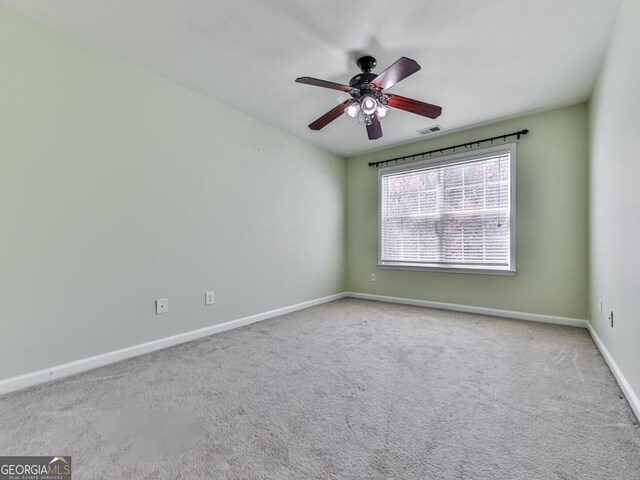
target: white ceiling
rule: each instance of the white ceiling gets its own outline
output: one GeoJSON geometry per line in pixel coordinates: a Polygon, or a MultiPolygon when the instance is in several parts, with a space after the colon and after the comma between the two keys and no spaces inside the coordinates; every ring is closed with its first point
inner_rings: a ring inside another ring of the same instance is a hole
{"type": "Polygon", "coordinates": [[[622,0],[386,0],[234,0],[0,0],[0,5],[51,28],[68,33],[99,48],[220,101],[340,155],[348,156],[422,138],[415,131],[436,124],[452,130],[532,111],[577,103],[588,99],[622,0]],[[443,106],[443,116],[433,120],[394,109],[382,122],[384,137],[370,142],[364,128],[343,116],[320,131],[310,131],[306,125],[346,98],[341,92],[293,83],[297,76],[308,76],[344,83],[359,71],[354,62],[360,52],[370,54],[378,58],[377,74],[402,55],[415,59],[423,69],[391,88],[390,92],[443,106]]]}

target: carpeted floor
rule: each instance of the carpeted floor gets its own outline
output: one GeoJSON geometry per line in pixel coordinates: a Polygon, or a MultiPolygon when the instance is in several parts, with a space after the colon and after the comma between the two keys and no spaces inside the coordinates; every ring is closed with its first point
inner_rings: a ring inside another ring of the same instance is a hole
{"type": "Polygon", "coordinates": [[[0,455],[72,455],[74,479],[487,479],[640,480],[640,427],[588,333],[579,329],[349,299],[344,299],[109,366],[54,383],[0,398],[0,455]]]}

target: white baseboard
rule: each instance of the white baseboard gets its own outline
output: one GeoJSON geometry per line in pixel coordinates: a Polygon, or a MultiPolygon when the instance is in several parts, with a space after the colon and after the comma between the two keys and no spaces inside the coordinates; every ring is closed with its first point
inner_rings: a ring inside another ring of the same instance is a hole
{"type": "Polygon", "coordinates": [[[583,328],[588,328],[588,321],[581,319],[546,315],[504,310],[482,307],[446,303],[405,298],[385,296],[353,292],[347,292],[345,296],[354,298],[384,302],[411,305],[446,310],[480,314],[499,317],[538,322],[583,328]]]}
{"type": "Polygon", "coordinates": [[[333,295],[316,299],[219,324],[136,345],[95,356],[71,362],[34,372],[6,379],[0,381],[0,395],[20,390],[100,367],[137,356],[173,346],[261,321],[321,304],[330,302],[345,297],[344,292],[333,295]]]}
{"type": "Polygon", "coordinates": [[[591,324],[589,322],[588,329],[596,345],[616,380],[632,409],[638,420],[640,420],[640,400],[634,391],[603,342],[591,324]]]}
{"type": "Polygon", "coordinates": [[[254,315],[160,339],[60,365],[34,372],[6,379],[0,381],[0,395],[2,395],[69,376],[141,355],[265,320],[346,297],[456,311],[577,327],[588,329],[594,341],[612,372],[638,419],[640,419],[640,401],[604,344],[590,324],[585,320],[488,308],[412,299],[351,292],[345,292],[254,315]]]}

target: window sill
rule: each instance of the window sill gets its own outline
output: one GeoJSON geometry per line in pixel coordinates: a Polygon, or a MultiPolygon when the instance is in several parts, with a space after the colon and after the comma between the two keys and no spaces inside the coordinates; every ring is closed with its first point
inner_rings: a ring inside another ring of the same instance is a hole
{"type": "Polygon", "coordinates": [[[509,269],[480,267],[476,268],[470,267],[436,266],[430,265],[408,264],[378,263],[378,268],[382,269],[416,271],[426,271],[444,273],[472,274],[477,275],[504,276],[515,276],[518,272],[514,269],[509,269]]]}

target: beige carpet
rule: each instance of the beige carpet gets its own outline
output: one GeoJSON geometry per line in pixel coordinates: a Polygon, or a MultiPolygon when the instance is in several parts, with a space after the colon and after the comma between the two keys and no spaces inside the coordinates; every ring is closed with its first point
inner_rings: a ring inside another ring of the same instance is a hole
{"type": "Polygon", "coordinates": [[[54,383],[0,398],[0,455],[72,455],[74,479],[500,479],[640,480],[640,427],[586,330],[349,299],[345,299],[109,366],[54,383]]]}

